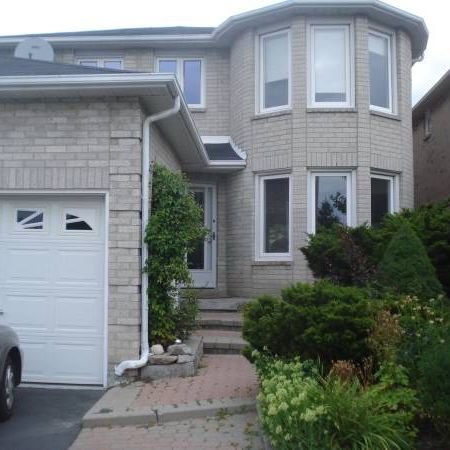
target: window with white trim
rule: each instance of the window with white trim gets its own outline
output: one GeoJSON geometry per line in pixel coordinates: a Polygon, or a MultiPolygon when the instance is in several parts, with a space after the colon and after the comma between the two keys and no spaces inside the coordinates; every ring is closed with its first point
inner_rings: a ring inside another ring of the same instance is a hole
{"type": "Polygon", "coordinates": [[[309,47],[310,74],[309,79],[309,106],[314,107],[324,107],[328,108],[339,107],[353,107],[353,90],[352,61],[351,28],[350,24],[310,24],[309,47]]]}
{"type": "Polygon", "coordinates": [[[44,226],[44,211],[39,209],[16,209],[16,229],[24,231],[25,230],[43,230],[44,226]]]}
{"type": "Polygon", "coordinates": [[[369,33],[369,65],[370,87],[370,105],[371,109],[389,113],[394,113],[393,103],[394,87],[394,68],[392,63],[393,59],[393,35],[372,30],[369,33]]]}
{"type": "Polygon", "coordinates": [[[172,73],[176,75],[181,86],[187,103],[190,107],[194,107],[200,108],[205,106],[204,81],[204,60],[201,58],[159,58],[157,61],[157,72],[164,73],[172,73]]]}
{"type": "Polygon", "coordinates": [[[290,108],[290,92],[291,88],[290,73],[291,58],[290,51],[290,34],[289,29],[277,32],[261,35],[259,43],[259,86],[260,112],[267,112],[290,108]]]}
{"type": "Polygon", "coordinates": [[[78,64],[83,66],[103,68],[121,70],[123,69],[123,60],[118,58],[104,58],[100,59],[95,58],[91,59],[79,59],[78,64]]]}
{"type": "Polygon", "coordinates": [[[314,233],[323,228],[328,228],[335,224],[339,223],[349,226],[353,225],[353,214],[354,202],[353,197],[352,172],[322,171],[320,172],[312,172],[310,175],[310,183],[309,190],[310,194],[309,203],[309,232],[314,233]]]}
{"type": "Polygon", "coordinates": [[[432,134],[432,128],[431,111],[429,110],[427,110],[424,115],[424,140],[426,140],[430,138],[432,134]]]}
{"type": "Polygon", "coordinates": [[[291,255],[291,175],[283,174],[281,175],[262,175],[257,177],[256,204],[256,246],[257,250],[256,255],[257,259],[264,260],[289,260],[291,255]]]}
{"type": "Polygon", "coordinates": [[[371,173],[371,223],[374,227],[380,225],[385,216],[388,214],[394,213],[397,209],[397,199],[396,201],[397,193],[397,176],[377,173],[371,173]]]}

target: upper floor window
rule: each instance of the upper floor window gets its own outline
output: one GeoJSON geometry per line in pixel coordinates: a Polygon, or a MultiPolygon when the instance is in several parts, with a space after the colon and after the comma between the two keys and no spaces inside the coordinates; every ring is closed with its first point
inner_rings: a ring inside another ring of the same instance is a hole
{"type": "Polygon", "coordinates": [[[123,63],[122,59],[114,58],[110,58],[100,59],[95,58],[91,59],[80,59],[78,62],[80,65],[92,67],[106,68],[110,69],[123,70],[123,63]]]}
{"type": "Polygon", "coordinates": [[[384,112],[393,113],[393,94],[394,90],[393,83],[393,63],[392,65],[393,42],[392,35],[371,30],[369,34],[369,63],[370,85],[370,105],[372,109],[384,112]]]}
{"type": "Polygon", "coordinates": [[[424,117],[424,140],[426,140],[430,138],[432,133],[431,114],[431,110],[430,112],[429,110],[425,112],[424,117]]]}
{"type": "Polygon", "coordinates": [[[200,58],[160,58],[157,62],[157,71],[161,73],[172,73],[176,75],[184,93],[187,102],[190,107],[204,107],[204,61],[200,58]]]}
{"type": "Polygon", "coordinates": [[[351,107],[353,102],[352,69],[352,60],[350,32],[351,31],[350,24],[333,24],[319,25],[315,24],[310,26],[310,39],[309,58],[310,62],[309,91],[309,105],[313,107],[351,107]]]}
{"type": "Polygon", "coordinates": [[[260,89],[259,95],[260,103],[260,112],[266,112],[288,108],[290,105],[290,34],[288,30],[285,30],[260,36],[260,83],[259,81],[260,89]]]}

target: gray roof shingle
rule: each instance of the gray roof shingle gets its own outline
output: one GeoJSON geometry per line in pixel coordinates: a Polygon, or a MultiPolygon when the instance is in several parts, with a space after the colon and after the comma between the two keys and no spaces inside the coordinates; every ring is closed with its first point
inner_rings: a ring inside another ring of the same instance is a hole
{"type": "Polygon", "coordinates": [[[185,35],[210,34],[214,31],[215,27],[197,27],[175,26],[173,27],[157,27],[135,28],[99,30],[72,32],[47,33],[20,35],[1,36],[5,38],[10,37],[24,38],[27,37],[56,37],[79,36],[125,36],[148,35],[185,35]]]}
{"type": "Polygon", "coordinates": [[[91,67],[78,65],[57,63],[37,60],[0,56],[0,76],[28,76],[51,75],[71,75],[80,74],[84,75],[93,74],[122,73],[127,71],[91,67]]]}
{"type": "Polygon", "coordinates": [[[235,151],[230,143],[205,143],[204,145],[208,155],[209,159],[213,161],[244,161],[235,151]]]}

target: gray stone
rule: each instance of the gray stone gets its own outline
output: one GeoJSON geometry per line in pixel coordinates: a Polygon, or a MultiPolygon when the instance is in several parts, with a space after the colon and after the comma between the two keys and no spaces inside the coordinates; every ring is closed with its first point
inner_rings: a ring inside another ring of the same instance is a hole
{"type": "Polygon", "coordinates": [[[149,357],[149,364],[154,365],[166,365],[175,363],[177,360],[177,356],[174,356],[165,354],[163,355],[154,355],[149,357]]]}
{"type": "Polygon", "coordinates": [[[194,353],[192,349],[192,348],[185,344],[173,344],[168,347],[167,352],[170,355],[193,355],[194,353]]]}
{"type": "Polygon", "coordinates": [[[152,345],[150,351],[155,355],[160,355],[164,354],[164,350],[163,346],[159,344],[154,344],[156,345],[152,345]]]}
{"type": "Polygon", "coordinates": [[[178,364],[182,364],[189,363],[193,362],[195,359],[196,358],[192,355],[179,355],[177,361],[178,364]]]}

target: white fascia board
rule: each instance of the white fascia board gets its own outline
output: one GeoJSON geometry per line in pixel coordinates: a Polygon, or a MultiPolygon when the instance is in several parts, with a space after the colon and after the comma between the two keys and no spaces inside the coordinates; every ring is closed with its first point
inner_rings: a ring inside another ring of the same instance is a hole
{"type": "Polygon", "coordinates": [[[236,154],[240,157],[245,161],[247,158],[247,153],[238,147],[230,136],[201,136],[201,138],[204,144],[218,144],[229,143],[236,154]]]}

